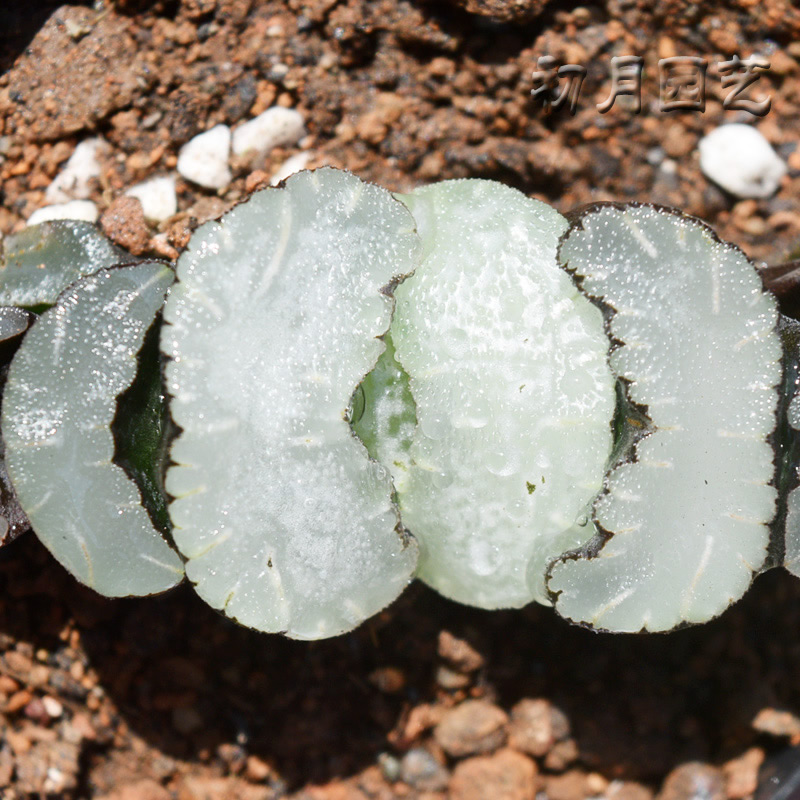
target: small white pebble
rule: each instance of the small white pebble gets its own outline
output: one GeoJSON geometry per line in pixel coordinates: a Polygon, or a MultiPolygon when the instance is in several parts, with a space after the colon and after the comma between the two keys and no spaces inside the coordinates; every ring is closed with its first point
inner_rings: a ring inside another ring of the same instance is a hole
{"type": "Polygon", "coordinates": [[[63,712],[63,705],[57,700],[50,696],[45,696],[41,698],[43,706],[48,716],[54,719],[59,718],[63,712]]]}
{"type": "Polygon", "coordinates": [[[675,175],[677,172],[677,162],[669,158],[665,158],[658,167],[663,172],[668,175],[675,175]]]}
{"type": "Polygon", "coordinates": [[[279,146],[286,146],[295,144],[305,133],[303,117],[300,113],[293,109],[275,106],[238,127],[233,134],[233,143],[232,147],[234,154],[239,155],[250,153],[257,155],[262,155],[279,146]]]}
{"type": "Polygon", "coordinates": [[[140,200],[145,218],[151,222],[157,223],[165,221],[177,213],[176,182],[174,176],[161,176],[150,179],[127,190],[125,194],[140,200]]]}
{"type": "Polygon", "coordinates": [[[45,196],[48,203],[64,203],[74,199],[85,199],[89,197],[92,189],[91,184],[92,180],[100,177],[101,166],[97,156],[101,153],[108,150],[108,145],[102,138],[96,137],[84,141],[77,145],[73,153],[60,172],[46,189],[45,196]]]}
{"type": "Polygon", "coordinates": [[[304,151],[293,155],[283,162],[272,176],[270,182],[273,187],[293,174],[305,168],[311,157],[311,153],[304,151]]]}
{"type": "Polygon", "coordinates": [[[27,225],[35,225],[46,221],[59,220],[75,220],[93,222],[97,221],[99,214],[97,207],[91,200],[74,200],[66,203],[45,206],[33,212],[27,221],[27,225]]]}
{"type": "Polygon", "coordinates": [[[743,198],[764,198],[774,194],[787,170],[786,164],[780,159],[764,136],[754,127],[739,122],[720,126],[699,141],[700,168],[707,177],[735,196],[743,198]]]}
{"type": "Polygon", "coordinates": [[[178,157],[177,170],[182,177],[200,186],[211,189],[222,189],[228,186],[233,178],[227,164],[231,142],[231,131],[226,125],[218,125],[213,128],[193,138],[182,147],[178,157]]]}

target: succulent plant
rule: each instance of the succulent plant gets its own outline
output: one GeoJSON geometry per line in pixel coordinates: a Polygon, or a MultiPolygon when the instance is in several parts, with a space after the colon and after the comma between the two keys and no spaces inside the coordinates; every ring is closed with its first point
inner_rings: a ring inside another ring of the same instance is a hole
{"type": "Polygon", "coordinates": [[[20,502],[39,538],[62,564],[82,582],[108,597],[161,592],[179,582],[183,576],[183,563],[151,521],[136,485],[113,460],[115,445],[111,429],[117,398],[132,382],[137,370],[136,356],[174,278],[171,268],[163,264],[149,263],[128,267],[103,269],[72,284],[34,325],[12,361],[4,392],[2,425],[7,468],[20,502]]]}
{"type": "Polygon", "coordinates": [[[559,258],[578,279],[583,290],[607,309],[611,369],[622,380],[628,401],[645,412],[647,422],[628,457],[613,467],[593,511],[600,532],[583,553],[573,553],[551,567],[548,584],[560,613],[574,620],[617,631],[668,630],[683,622],[701,622],[717,615],[742,595],[767,559],[770,523],[776,514],[775,457],[769,438],[776,428],[782,353],[775,300],[764,292],[754,267],[738,249],[719,241],[707,226],[687,216],[651,206],[594,206],[578,215],[560,247],[559,258]]]}
{"type": "Polygon", "coordinates": [[[800,574],[799,404],[800,324],[780,318],[753,265],[700,221],[669,209],[637,204],[592,206],[566,219],[547,206],[490,180],[449,181],[397,197],[336,169],[294,175],[280,188],[265,189],[194,233],[175,270],[158,262],[137,263],[84,223],[48,223],[6,240],[0,283],[0,309],[0,355],[7,363],[33,315],[41,313],[11,361],[3,400],[2,431],[10,482],[0,473],[0,499],[8,533],[31,525],[55,556],[81,581],[111,596],[161,592],[187,576],[203,600],[244,625],[305,640],[347,632],[391,602],[415,576],[460,602],[487,608],[518,607],[537,599],[579,624],[612,631],[662,630],[710,619],[740,597],[760,570],[781,564],[800,574]]]}
{"type": "Polygon", "coordinates": [[[543,577],[547,560],[582,543],[586,532],[574,524],[600,489],[612,442],[610,423],[614,408],[613,380],[606,361],[607,345],[600,312],[585,299],[555,260],[558,241],[568,222],[552,208],[500,183],[478,180],[440,182],[402,198],[415,217],[425,256],[415,273],[397,288],[392,336],[398,359],[409,377],[418,420],[403,467],[385,464],[394,475],[403,522],[421,544],[419,577],[450,598],[486,608],[520,607],[535,599],[547,603],[543,577]]]}
{"type": "Polygon", "coordinates": [[[419,246],[410,213],[386,191],[343,172],[326,169],[292,176],[284,188],[260,192],[218,221],[199,228],[177,265],[178,280],[165,306],[162,341],[172,416],[182,431],[172,446],[165,488],[175,498],[170,507],[176,545],[187,561],[187,575],[205,601],[246,625],[310,640],[350,630],[394,600],[412,578],[417,558],[416,542],[401,531],[389,476],[353,435],[346,415],[355,389],[378,360],[392,315],[392,286],[415,268],[419,246]]]}

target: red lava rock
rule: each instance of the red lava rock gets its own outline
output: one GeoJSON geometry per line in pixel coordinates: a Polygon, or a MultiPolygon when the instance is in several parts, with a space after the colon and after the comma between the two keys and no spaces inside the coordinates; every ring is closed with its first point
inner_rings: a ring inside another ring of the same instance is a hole
{"type": "Polygon", "coordinates": [[[509,719],[502,709],[484,700],[468,700],[446,712],[442,720],[434,729],[434,736],[438,744],[451,756],[458,757],[490,752],[501,746],[506,741],[506,725],[509,719]]]}
{"type": "Polygon", "coordinates": [[[100,218],[100,225],[105,234],[113,241],[134,255],[140,255],[147,249],[150,239],[150,232],[146,222],[140,201],[136,198],[123,195],[117,198],[100,218]]]}
{"type": "Polygon", "coordinates": [[[39,140],[54,139],[94,126],[115,111],[129,104],[135,93],[151,82],[146,64],[140,59],[137,46],[130,33],[130,21],[112,10],[100,16],[91,9],[64,6],[51,17],[29,45],[26,56],[8,75],[8,90],[0,100],[0,116],[8,116],[6,132],[26,127],[30,135],[39,140]]]}
{"type": "Polygon", "coordinates": [[[573,739],[569,738],[555,743],[551,749],[546,755],[543,762],[546,769],[556,772],[560,772],[564,770],[571,764],[577,760],[579,753],[577,742],[573,739]]]}
{"type": "Polygon", "coordinates": [[[40,697],[35,697],[24,707],[24,715],[29,719],[42,725],[47,725],[50,721],[50,717],[40,697]]]}
{"type": "Polygon", "coordinates": [[[443,630],[439,633],[438,642],[438,654],[454,671],[468,673],[476,671],[484,665],[484,657],[478,652],[466,641],[456,637],[448,631],[443,630]]]}
{"type": "Polygon", "coordinates": [[[228,742],[220,744],[217,748],[217,755],[223,764],[225,769],[226,773],[239,775],[245,768],[247,760],[247,756],[241,745],[228,742]]]}
{"type": "Polygon", "coordinates": [[[245,192],[249,194],[259,189],[263,189],[270,185],[270,178],[269,174],[262,170],[255,170],[248,174],[245,180],[245,192]]]}
{"type": "Polygon", "coordinates": [[[586,775],[586,786],[589,796],[593,797],[597,797],[605,794],[610,784],[610,782],[602,775],[596,772],[593,772],[586,775]]]}
{"type": "Polygon", "coordinates": [[[8,714],[13,714],[23,709],[33,700],[33,696],[31,692],[27,690],[22,690],[13,694],[6,703],[3,711],[8,714]]]}
{"type": "Polygon", "coordinates": [[[418,739],[424,732],[437,725],[442,719],[445,712],[441,706],[428,704],[422,704],[411,709],[408,715],[388,737],[391,743],[401,748],[405,748],[418,739]]]}
{"type": "Polygon", "coordinates": [[[14,758],[12,753],[9,748],[3,747],[0,751],[0,788],[9,786],[12,780],[14,772],[14,758]]]}
{"type": "Polygon", "coordinates": [[[202,224],[207,221],[217,219],[235,204],[231,202],[227,202],[220,197],[212,196],[205,196],[199,198],[195,204],[186,211],[187,215],[195,219],[197,225],[202,224]]]}
{"type": "Polygon", "coordinates": [[[79,770],[80,749],[78,745],[64,741],[40,741],[34,743],[30,750],[18,756],[15,769],[16,778],[15,787],[21,792],[26,792],[34,795],[55,796],[60,797],[67,796],[76,789],[79,770]]]}
{"type": "Polygon", "coordinates": [[[389,666],[376,669],[368,676],[369,681],[380,691],[387,694],[394,694],[403,690],[406,684],[405,674],[398,668],[389,666]]]}
{"type": "Polygon", "coordinates": [[[586,773],[578,770],[572,770],[561,775],[546,777],[545,791],[549,800],[579,800],[591,794],[586,773]]]}
{"type": "Polygon", "coordinates": [[[604,793],[606,800],[652,800],[653,796],[653,792],[647,787],[639,783],[631,781],[613,781],[607,788],[604,793]]]}
{"type": "Polygon", "coordinates": [[[512,708],[509,726],[509,743],[513,747],[536,757],[545,756],[554,746],[558,742],[567,738],[570,732],[569,722],[565,714],[545,699],[523,699],[512,708]]]}
{"type": "Polygon", "coordinates": [[[436,672],[436,682],[442,688],[449,691],[453,691],[466,688],[472,683],[470,675],[456,671],[444,665],[440,665],[436,672]]]}
{"type": "Polygon", "coordinates": [[[536,765],[529,757],[508,749],[504,749],[490,756],[473,757],[459,763],[456,767],[450,782],[449,791],[449,800],[529,800],[533,800],[536,792],[536,765]]]}
{"type": "Polygon", "coordinates": [[[450,777],[446,768],[427,749],[417,747],[411,750],[403,757],[400,766],[400,777],[403,782],[416,789],[426,791],[439,791],[446,788],[450,777]]]}
{"type": "Polygon", "coordinates": [[[725,777],[721,769],[699,762],[688,762],[677,767],[666,777],[661,790],[657,796],[657,800],[726,800],[725,777]]]}
{"type": "Polygon", "coordinates": [[[117,789],[108,794],[103,795],[97,800],[172,800],[172,795],[167,789],[152,779],[143,779],[143,780],[128,784],[117,789]]]}
{"type": "Polygon", "coordinates": [[[6,653],[3,657],[4,666],[12,676],[27,682],[28,675],[33,666],[33,662],[31,658],[18,651],[13,650],[6,653]]]}
{"type": "Polygon", "coordinates": [[[800,718],[799,718],[787,711],[780,711],[770,708],[765,708],[760,711],[752,722],[752,727],[759,732],[780,737],[800,738],[800,718]]]}
{"type": "Polygon", "coordinates": [[[507,23],[513,22],[515,23],[528,22],[540,13],[546,4],[545,0],[453,0],[454,3],[469,13],[488,17],[496,22],[507,23]]]}
{"type": "Polygon", "coordinates": [[[723,771],[725,776],[727,797],[731,800],[740,800],[753,795],[757,788],[760,768],[765,758],[765,752],[759,748],[751,748],[738,758],[729,761],[723,765],[723,771]]]}
{"type": "Polygon", "coordinates": [[[356,123],[356,133],[362,140],[374,145],[379,145],[387,136],[391,127],[399,120],[404,111],[405,105],[403,98],[388,92],[382,92],[375,97],[373,107],[362,116],[356,123]]]}
{"type": "MultiPolygon", "coordinates": [[[[385,775],[383,767],[376,764],[368,767],[357,776],[354,781],[359,790],[372,800],[381,800],[385,798],[389,800],[394,793],[393,788],[385,775]]],[[[395,758],[395,763],[399,769],[399,763],[395,758]]],[[[396,779],[395,777],[391,782],[393,783],[396,779]]]]}
{"type": "Polygon", "coordinates": [[[77,712],[72,718],[70,724],[78,739],[85,739],[93,742],[97,737],[97,733],[91,722],[89,715],[82,712],[77,712]]]}
{"type": "Polygon", "coordinates": [[[686,156],[696,148],[697,144],[697,137],[690,132],[681,123],[673,123],[666,127],[662,141],[662,146],[669,157],[678,159],[686,156]]]}
{"type": "Polygon", "coordinates": [[[298,795],[293,795],[293,800],[368,800],[367,796],[358,788],[349,783],[336,781],[326,785],[307,788],[298,795]]]}
{"type": "Polygon", "coordinates": [[[166,232],[168,243],[179,251],[185,248],[189,241],[194,226],[190,223],[191,219],[180,219],[170,225],[166,232]]]}
{"type": "Polygon", "coordinates": [[[247,757],[244,775],[250,782],[258,783],[266,781],[272,772],[271,766],[254,754],[247,757]]]}
{"type": "Polygon", "coordinates": [[[237,778],[223,778],[199,776],[192,776],[184,779],[178,789],[177,800],[274,800],[274,792],[270,788],[249,784],[237,778]]]}

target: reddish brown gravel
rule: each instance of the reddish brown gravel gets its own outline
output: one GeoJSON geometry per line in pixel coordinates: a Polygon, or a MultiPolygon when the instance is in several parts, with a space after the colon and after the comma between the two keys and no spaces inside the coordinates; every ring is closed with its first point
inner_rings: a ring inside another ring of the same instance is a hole
{"type": "MultiPolygon", "coordinates": [[[[310,167],[335,164],[397,191],[456,176],[498,179],[565,210],[596,200],[644,200],[678,206],[703,218],[756,259],[778,263],[800,248],[800,10],[787,0],[709,2],[604,0],[583,5],[531,0],[110,0],[64,5],[10,1],[0,9],[0,233],[16,231],[45,200],[45,190],[82,139],[100,135],[108,144],[92,194],[109,235],[135,252],[175,258],[195,228],[267,182],[290,156],[307,152],[310,167]],[[772,110],[755,124],[790,167],[776,195],[762,200],[735,200],[707,181],[700,172],[696,144],[703,135],[724,122],[755,121],[745,112],[723,110],[717,59],[754,53],[768,56],[773,70],[753,88],[772,95],[772,110]],[[216,124],[236,125],[275,105],[299,110],[309,133],[295,146],[275,149],[256,160],[232,159],[233,181],[223,192],[207,191],[178,178],[178,214],[155,227],[123,192],[146,178],[174,173],[181,145],[216,124]],[[658,112],[658,58],[696,55],[709,61],[706,112],[658,112]],[[530,96],[539,57],[547,55],[588,67],[577,113],[544,114],[530,96]],[[604,115],[595,108],[609,93],[611,58],[625,53],[644,57],[643,113],[635,115],[620,105],[604,115]]],[[[764,772],[800,741],[800,581],[776,570],[760,578],[745,599],[713,623],[664,635],[611,637],[571,627],[543,607],[492,613],[461,607],[416,584],[395,605],[350,635],[319,643],[297,643],[244,630],[213,613],[186,586],[162,597],[110,602],[77,585],[29,534],[0,550],[0,797],[4,800],[395,800],[700,800],[749,800],[764,772]]]]}

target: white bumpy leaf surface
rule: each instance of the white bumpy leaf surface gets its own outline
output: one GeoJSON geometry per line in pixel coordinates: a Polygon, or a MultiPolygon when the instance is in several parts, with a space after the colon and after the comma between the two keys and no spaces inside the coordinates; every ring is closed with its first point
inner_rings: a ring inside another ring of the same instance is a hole
{"type": "MultiPolygon", "coordinates": [[[[795,489],[788,494],[787,503],[787,513],[785,529],[785,546],[784,565],[786,569],[796,577],[800,577],[800,489],[795,489]]],[[[788,407],[788,423],[796,430],[800,430],[800,393],[795,393],[788,407]]]]}
{"type": "Polygon", "coordinates": [[[535,599],[546,603],[544,573],[547,560],[585,540],[587,530],[573,523],[600,489],[610,450],[614,398],[613,381],[606,360],[607,343],[600,312],[582,296],[556,262],[557,241],[568,225],[555,210],[501,184],[478,179],[443,182],[403,197],[415,217],[424,248],[424,263],[396,292],[397,309],[391,330],[399,361],[409,375],[418,421],[408,470],[394,468],[403,523],[421,543],[419,577],[445,595],[460,602],[485,608],[520,607],[535,599]]]}
{"type": "Polygon", "coordinates": [[[137,354],[174,278],[173,270],[161,263],[147,263],[135,266],[101,271],[76,283],[63,293],[54,307],[45,312],[27,334],[12,362],[4,394],[2,425],[6,446],[7,467],[19,500],[40,540],[77,579],[106,596],[144,595],[164,591],[183,579],[183,562],[152,525],[135,483],[112,461],[115,446],[111,426],[116,410],[116,399],[133,381],[137,367],[137,354]]]}
{"type": "Polygon", "coordinates": [[[76,221],[52,221],[30,227],[5,239],[3,257],[0,261],[0,305],[17,306],[32,308],[55,303],[58,296],[66,287],[81,277],[105,268],[134,260],[129,253],[115,246],[91,223],[76,221]]]}
{"type": "Polygon", "coordinates": [[[33,315],[21,308],[10,306],[0,307],[0,342],[17,337],[26,331],[31,322],[33,315]]]}
{"type": "Polygon", "coordinates": [[[391,602],[409,582],[417,561],[416,543],[400,535],[389,473],[373,461],[350,429],[345,415],[354,390],[376,362],[384,347],[379,337],[390,325],[393,302],[380,288],[415,269],[420,244],[410,214],[390,194],[347,173],[325,169],[288,178],[285,188],[260,191],[219,220],[199,228],[178,263],[178,281],[166,304],[162,349],[171,359],[166,370],[173,417],[183,431],[173,445],[166,486],[175,499],[170,508],[176,544],[188,560],[187,573],[201,597],[244,625],[305,640],[347,632],[391,602]]]}
{"type": "Polygon", "coordinates": [[[775,427],[781,367],[781,350],[774,299],[763,292],[758,274],[740,251],[719,241],[700,221],[658,208],[601,206],[587,212],[562,245],[559,257],[582,281],[583,290],[614,309],[609,331],[621,344],[611,352],[610,363],[616,374],[629,381],[629,399],[645,408],[656,429],[636,444],[636,461],[618,466],[607,479],[607,491],[595,504],[595,519],[612,535],[595,558],[564,561],[554,566],[548,589],[559,594],[556,609],[571,620],[614,631],[668,630],[683,622],[702,622],[719,614],[743,594],[767,556],[768,526],[776,511],[776,490],[769,484],[775,473],[773,449],[766,439],[775,427]]]}

